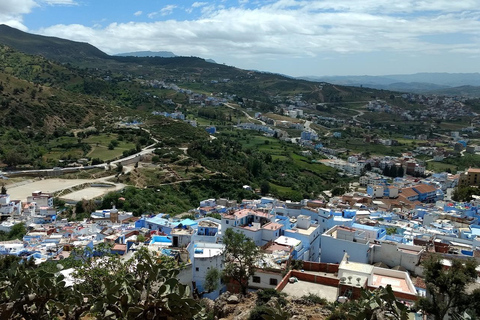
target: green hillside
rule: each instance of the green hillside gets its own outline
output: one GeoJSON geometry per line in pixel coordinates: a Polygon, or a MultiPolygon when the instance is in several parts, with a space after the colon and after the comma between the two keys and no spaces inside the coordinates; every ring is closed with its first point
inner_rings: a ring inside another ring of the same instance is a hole
{"type": "MultiPolygon", "coordinates": [[[[90,94],[95,94],[99,92],[110,94],[109,98],[116,98],[123,93],[113,92],[119,88],[112,89],[112,82],[98,81],[107,77],[114,79],[117,85],[127,78],[131,80],[138,79],[171,81],[184,88],[202,92],[235,94],[239,99],[244,98],[251,100],[254,108],[263,109],[273,109],[275,97],[283,97],[302,94],[307,101],[313,103],[340,103],[369,100],[373,97],[384,99],[392,95],[391,91],[341,86],[296,79],[277,74],[238,69],[234,67],[208,62],[203,59],[195,57],[174,57],[170,58],[154,57],[132,57],[110,56],[97,49],[89,44],[55,38],[29,34],[0,24],[0,43],[5,44],[16,50],[35,55],[39,55],[58,62],[82,68],[82,73],[94,77],[92,81],[79,84],[69,89],[90,94]]],[[[125,86],[124,82],[122,88],[128,87],[131,91],[132,83],[125,86]]],[[[132,99],[138,100],[139,96],[132,99]]]]}
{"type": "Polygon", "coordinates": [[[4,44],[25,53],[44,56],[49,59],[56,60],[63,62],[74,62],[79,60],[99,58],[106,58],[109,56],[90,44],[71,41],[54,37],[48,37],[26,33],[3,24],[0,27],[0,43],[4,44]]]}

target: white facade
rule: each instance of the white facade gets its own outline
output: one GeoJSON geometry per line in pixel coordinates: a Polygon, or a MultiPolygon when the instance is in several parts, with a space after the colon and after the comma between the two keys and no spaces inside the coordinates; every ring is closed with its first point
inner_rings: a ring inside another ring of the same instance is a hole
{"type": "Polygon", "coordinates": [[[268,271],[257,269],[254,274],[249,280],[249,288],[261,289],[274,288],[282,281],[283,277],[279,269],[279,272],[268,271]]]}
{"type": "MultiPolygon", "coordinates": [[[[192,243],[188,248],[192,263],[192,278],[200,292],[204,290],[205,279],[208,272],[212,269],[217,269],[221,273],[224,267],[224,253],[225,247],[223,244],[205,243],[192,243]]],[[[221,284],[219,279],[217,290],[209,296],[211,298],[216,295],[213,299],[219,296],[221,289],[221,284]]]]}
{"type": "Polygon", "coordinates": [[[421,256],[424,251],[423,247],[419,246],[401,244],[393,242],[382,242],[381,245],[375,245],[373,248],[373,252],[372,256],[373,263],[382,262],[391,267],[400,266],[412,272],[416,272],[416,268],[420,261],[421,256]]]}

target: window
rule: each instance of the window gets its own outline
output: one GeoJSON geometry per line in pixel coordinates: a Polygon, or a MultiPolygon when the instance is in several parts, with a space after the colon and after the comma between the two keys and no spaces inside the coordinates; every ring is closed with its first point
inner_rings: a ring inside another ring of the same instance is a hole
{"type": "Polygon", "coordinates": [[[229,224],[229,222],[230,221],[226,220],[226,224],[229,224]]]}
{"type": "Polygon", "coordinates": [[[199,268],[197,266],[196,269],[197,273],[199,270],[199,268]]]}
{"type": "Polygon", "coordinates": [[[273,278],[270,278],[270,285],[275,285],[276,287],[277,283],[277,279],[273,278]]]}
{"type": "Polygon", "coordinates": [[[256,283],[260,283],[260,277],[258,276],[253,276],[253,282],[256,283]]]}

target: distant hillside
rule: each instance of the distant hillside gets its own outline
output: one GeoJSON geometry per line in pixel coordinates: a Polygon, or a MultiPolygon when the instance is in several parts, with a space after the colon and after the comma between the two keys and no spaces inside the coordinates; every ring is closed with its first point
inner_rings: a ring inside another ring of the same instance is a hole
{"type": "Polygon", "coordinates": [[[18,129],[27,129],[53,131],[59,128],[77,128],[97,122],[114,110],[118,113],[122,113],[119,108],[114,108],[111,102],[92,95],[86,95],[84,90],[68,90],[69,86],[77,83],[83,88],[85,86],[84,79],[76,70],[52,62],[42,57],[29,55],[14,50],[6,46],[0,45],[0,97],[0,127],[5,128],[12,127],[18,129]]]}
{"type": "Polygon", "coordinates": [[[87,43],[77,42],[54,37],[48,37],[27,33],[3,24],[0,27],[0,44],[3,44],[25,53],[36,55],[40,55],[50,59],[56,60],[60,62],[74,62],[78,60],[86,60],[94,58],[100,58],[104,59],[109,57],[108,55],[95,47],[87,43]]]}
{"type": "MultiPolygon", "coordinates": [[[[75,80],[75,76],[59,73],[63,77],[61,85],[65,88],[76,92],[90,94],[107,99],[115,99],[117,105],[129,107],[133,109],[158,103],[143,93],[139,82],[130,79],[174,81],[180,87],[202,92],[221,92],[236,96],[239,101],[246,101],[247,107],[261,111],[273,111],[282,97],[302,94],[305,100],[311,103],[319,103],[326,102],[335,104],[356,101],[363,102],[374,97],[382,98],[389,97],[393,92],[318,83],[265,72],[257,72],[214,63],[197,57],[173,57],[169,58],[155,57],[110,56],[88,44],[55,38],[29,34],[3,25],[0,29],[0,44],[7,43],[14,49],[36,55],[40,55],[61,63],[68,62],[75,67],[81,79],[75,80]],[[122,93],[126,90],[127,94],[122,93]]],[[[33,74],[27,70],[26,80],[37,82],[37,79],[27,78],[33,74]]],[[[51,81],[58,81],[54,74],[51,81]]],[[[46,77],[41,84],[50,79],[46,77]]]]}
{"type": "Polygon", "coordinates": [[[120,56],[129,57],[127,56],[136,57],[159,57],[168,58],[175,57],[177,56],[173,53],[168,51],[156,51],[158,52],[150,51],[136,51],[138,52],[121,53],[114,55],[116,56],[120,56]]]}
{"type": "Polygon", "coordinates": [[[311,76],[299,77],[303,79],[318,81],[323,81],[346,85],[381,86],[386,86],[398,83],[410,83],[413,85],[420,83],[430,84],[447,87],[455,87],[467,85],[480,86],[480,73],[416,73],[418,74],[395,75],[373,76],[363,75],[365,76],[311,76]]]}
{"type": "MultiPolygon", "coordinates": [[[[313,81],[323,81],[341,85],[358,86],[368,87],[378,89],[408,92],[421,93],[435,92],[439,94],[450,94],[447,92],[460,92],[462,89],[450,91],[444,89],[467,86],[480,86],[480,73],[417,73],[419,74],[401,75],[369,76],[328,76],[318,77],[314,76],[300,77],[301,79],[305,79],[313,81]]],[[[470,92],[469,96],[479,96],[476,90],[463,90],[464,92],[470,92]]]]}
{"type": "Polygon", "coordinates": [[[462,96],[479,97],[480,97],[480,86],[461,86],[459,87],[448,88],[431,91],[431,93],[437,94],[462,96]]]}

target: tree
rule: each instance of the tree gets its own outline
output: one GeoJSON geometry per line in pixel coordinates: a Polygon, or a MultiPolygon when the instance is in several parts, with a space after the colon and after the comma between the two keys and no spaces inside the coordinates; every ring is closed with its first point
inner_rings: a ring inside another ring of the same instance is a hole
{"type": "Polygon", "coordinates": [[[268,195],[266,194],[270,193],[270,185],[268,181],[263,181],[260,187],[260,191],[263,196],[268,195]]]}
{"type": "Polygon", "coordinates": [[[254,241],[246,237],[243,233],[237,232],[230,228],[226,230],[223,242],[225,245],[225,252],[224,250],[226,264],[224,269],[223,274],[226,279],[231,279],[240,285],[242,294],[247,294],[248,282],[249,278],[255,274],[255,264],[260,255],[259,250],[254,241]]]}
{"type": "Polygon", "coordinates": [[[476,195],[480,194],[480,189],[476,187],[466,186],[468,187],[457,187],[454,191],[452,197],[453,201],[469,201],[473,199],[472,195],[476,195]]]}
{"type": "Polygon", "coordinates": [[[463,260],[453,259],[452,264],[448,269],[443,265],[441,256],[437,255],[430,255],[427,259],[423,261],[424,273],[425,281],[427,285],[427,297],[419,299],[417,303],[419,308],[428,314],[432,315],[435,320],[443,320],[447,314],[456,315],[460,311],[464,311],[464,305],[465,297],[469,296],[466,291],[467,284],[474,282],[477,276],[476,268],[478,264],[474,259],[463,260]]]}
{"type": "Polygon", "coordinates": [[[3,183],[1,189],[0,194],[5,195],[7,194],[7,190],[4,184],[3,183]]]}
{"type": "Polygon", "coordinates": [[[366,290],[362,290],[361,298],[352,302],[348,307],[349,309],[347,313],[347,319],[365,319],[369,320],[378,319],[386,319],[407,320],[408,318],[407,307],[402,303],[396,300],[396,298],[390,285],[385,286],[387,287],[381,287],[371,292],[366,290]]]}
{"type": "Polygon", "coordinates": [[[219,281],[221,275],[219,270],[215,268],[211,268],[206,274],[205,278],[204,289],[208,292],[212,292],[218,288],[219,281]]]}
{"type": "Polygon", "coordinates": [[[404,170],[403,166],[400,166],[397,171],[397,177],[403,177],[404,175],[404,170]]]}

